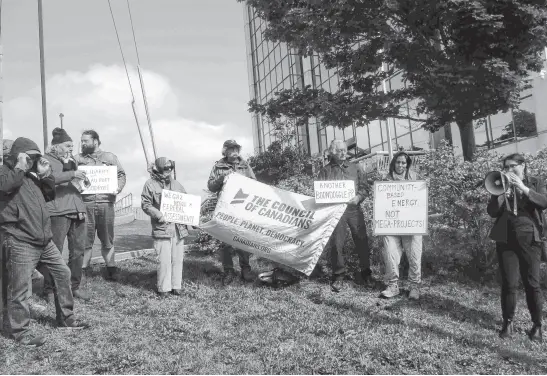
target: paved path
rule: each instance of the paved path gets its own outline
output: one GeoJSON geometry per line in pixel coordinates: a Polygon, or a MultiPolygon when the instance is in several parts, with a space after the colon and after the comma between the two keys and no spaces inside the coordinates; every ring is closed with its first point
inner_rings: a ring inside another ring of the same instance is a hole
{"type": "MultiPolygon", "coordinates": [[[[120,225],[115,227],[115,237],[114,242],[116,253],[140,250],[153,248],[153,241],[151,235],[151,226],[149,220],[136,220],[128,224],[120,225]]],[[[101,256],[101,247],[100,240],[96,237],[93,248],[93,253],[92,257],[101,256]]],[[[68,252],[67,241],[64,246],[63,255],[66,261],[68,258],[68,252]]],[[[186,243],[188,243],[195,239],[195,233],[190,235],[186,243]]]]}

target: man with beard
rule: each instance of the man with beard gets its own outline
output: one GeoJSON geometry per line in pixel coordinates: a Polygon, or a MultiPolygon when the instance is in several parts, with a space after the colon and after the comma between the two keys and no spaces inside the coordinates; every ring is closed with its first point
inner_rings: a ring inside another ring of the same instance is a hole
{"type": "Polygon", "coordinates": [[[96,232],[102,245],[102,256],[106,264],[108,280],[117,280],[119,276],[119,270],[116,266],[115,260],[114,237],[114,225],[115,213],[114,206],[117,194],[121,192],[126,183],[126,175],[124,170],[117,157],[113,153],[105,152],[100,149],[101,142],[98,133],[93,130],[87,130],[82,133],[81,140],[82,153],[76,156],[75,160],[78,165],[89,166],[117,166],[118,187],[115,194],[82,194],[83,201],[86,206],[87,216],[87,238],[84,255],[83,266],[83,270],[87,270],[89,266],[96,232]]]}
{"type": "Polygon", "coordinates": [[[46,342],[45,337],[33,335],[29,327],[30,319],[28,300],[29,282],[33,271],[39,262],[47,265],[55,284],[55,302],[58,327],[77,329],[87,328],[88,324],[76,319],[73,312],[73,297],[70,287],[70,270],[63,261],[61,254],[52,240],[51,221],[46,202],[55,198],[55,185],[49,162],[41,156],[38,146],[31,140],[20,137],[14,141],[9,157],[1,168],[0,179],[0,228],[4,235],[1,252],[9,256],[5,263],[8,273],[7,302],[7,317],[10,334],[21,344],[32,346],[41,346],[46,342]]]}
{"type": "MultiPolygon", "coordinates": [[[[77,187],[79,181],[86,180],[85,172],[77,170],[77,166],[72,156],[73,148],[73,142],[64,129],[56,128],[52,131],[53,137],[49,150],[45,157],[50,162],[56,186],[56,198],[46,204],[51,216],[53,240],[57,247],[62,252],[65,241],[68,235],[69,257],[68,265],[71,271],[71,284],[73,296],[84,301],[89,301],[89,295],[80,289],[84,253],[86,241],[86,222],[85,218],[86,208],[83,202],[80,192],[77,187]]],[[[46,301],[51,301],[54,287],[52,279],[46,265],[40,263],[38,270],[44,277],[44,288],[43,295],[46,301]]]]}
{"type": "Polygon", "coordinates": [[[152,236],[154,240],[154,247],[159,260],[157,276],[157,291],[160,298],[165,298],[170,291],[173,295],[181,295],[184,248],[184,239],[189,233],[189,226],[167,222],[160,210],[163,189],[177,192],[186,193],[183,186],[171,176],[174,170],[175,162],[160,156],[149,168],[150,178],[144,185],[141,197],[141,206],[144,212],[150,216],[152,228],[152,236]]]}
{"type": "MultiPolygon", "coordinates": [[[[256,180],[254,173],[248,163],[240,157],[241,147],[235,140],[226,140],[223,145],[222,152],[223,158],[216,162],[210,174],[208,182],[208,187],[209,191],[219,194],[224,184],[226,176],[232,173],[238,173],[249,178],[256,180]]],[[[244,281],[249,282],[253,280],[251,273],[251,267],[249,261],[250,257],[250,253],[235,248],[224,243],[221,250],[221,254],[223,269],[223,277],[222,281],[224,285],[228,285],[232,283],[235,275],[232,257],[233,250],[239,257],[239,261],[241,269],[241,277],[244,281]]]]}

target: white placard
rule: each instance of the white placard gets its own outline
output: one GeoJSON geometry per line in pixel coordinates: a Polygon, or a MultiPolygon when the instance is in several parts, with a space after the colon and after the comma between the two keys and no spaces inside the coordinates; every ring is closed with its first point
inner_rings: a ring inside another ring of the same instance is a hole
{"type": "Polygon", "coordinates": [[[355,182],[352,180],[338,180],[334,181],[314,181],[314,188],[315,202],[319,204],[322,203],[346,203],[355,196],[355,182]]]}
{"type": "Polygon", "coordinates": [[[87,178],[91,181],[91,186],[87,188],[83,187],[82,194],[116,194],[118,187],[117,166],[88,166],[80,165],[77,169],[86,173],[87,178]]]}
{"type": "Polygon", "coordinates": [[[162,191],[161,206],[160,210],[167,222],[196,226],[199,226],[201,202],[201,197],[196,195],[187,194],[179,192],[163,189],[162,191]]]}
{"type": "Polygon", "coordinates": [[[428,189],[425,181],[404,181],[374,182],[374,235],[426,235],[428,232],[428,189]]]}

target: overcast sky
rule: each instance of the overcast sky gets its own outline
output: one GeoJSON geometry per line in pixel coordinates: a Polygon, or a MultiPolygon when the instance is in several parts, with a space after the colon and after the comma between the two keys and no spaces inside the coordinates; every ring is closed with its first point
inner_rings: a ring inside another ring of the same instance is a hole
{"type": "MultiPolygon", "coordinates": [[[[249,98],[242,5],[235,0],[130,0],[141,65],[159,156],[166,156],[177,161],[177,178],[190,193],[202,195],[212,164],[221,157],[220,150],[224,140],[234,138],[243,145],[245,157],[252,152],[251,122],[247,107],[249,98]]],[[[107,0],[45,0],[43,5],[49,144],[52,129],[60,124],[59,113],[64,113],[64,127],[77,144],[83,129],[93,128],[100,134],[103,150],[115,153],[127,171],[128,183],[122,194],[132,193],[139,205],[142,186],[148,177],[144,155],[131,108],[131,96],[109,9],[107,0]]],[[[40,82],[37,0],[3,0],[2,15],[4,122],[4,138],[29,137],[43,148],[40,82]]],[[[111,0],[112,6],[139,109],[139,121],[145,132],[150,157],[152,152],[136,68],[137,60],[132,37],[126,0],[111,0]]]]}

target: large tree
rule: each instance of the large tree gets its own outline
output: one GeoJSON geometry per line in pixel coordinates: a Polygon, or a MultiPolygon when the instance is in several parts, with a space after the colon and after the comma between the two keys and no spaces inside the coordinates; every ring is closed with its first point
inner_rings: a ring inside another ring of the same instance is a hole
{"type": "Polygon", "coordinates": [[[273,121],[283,116],[304,121],[311,117],[317,117],[325,124],[344,128],[354,123],[362,125],[378,118],[393,117],[407,117],[400,112],[400,107],[408,101],[416,99],[417,121],[423,121],[422,125],[426,130],[434,131],[452,122],[456,122],[460,130],[465,160],[472,159],[475,148],[473,121],[498,112],[518,107],[521,91],[529,86],[525,79],[531,72],[539,72],[542,67],[541,53],[547,44],[547,1],[473,0],[239,0],[251,5],[260,17],[267,21],[266,37],[270,40],[284,42],[305,56],[317,53],[327,68],[339,70],[340,90],[332,93],[309,87],[280,91],[276,97],[263,105],[251,100],[250,110],[259,113],[273,121]],[[382,82],[399,70],[403,70],[402,76],[406,83],[405,87],[385,93],[381,90],[382,82]]]}

